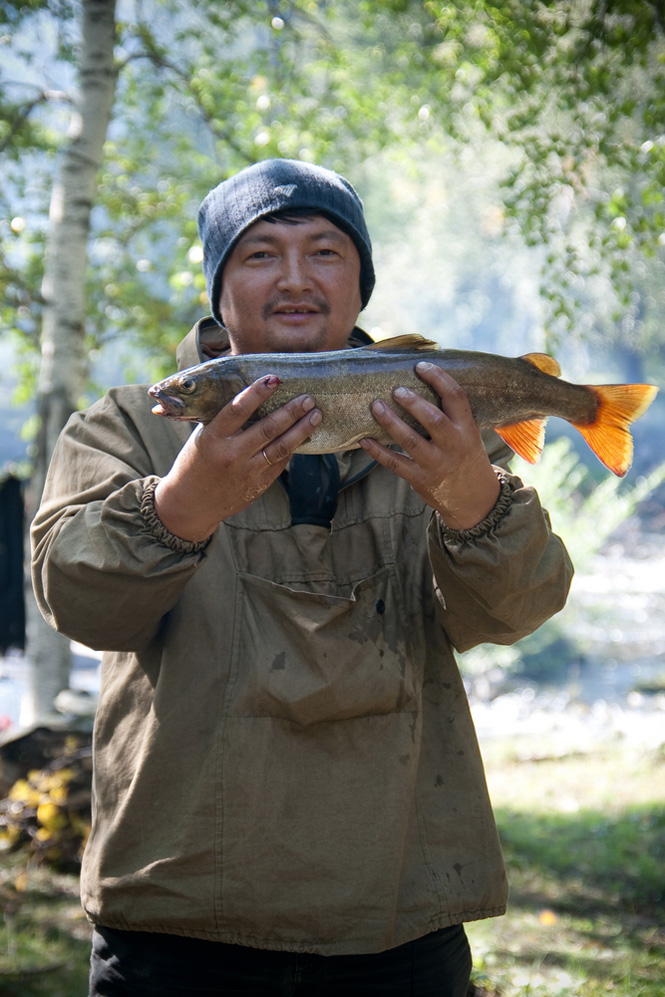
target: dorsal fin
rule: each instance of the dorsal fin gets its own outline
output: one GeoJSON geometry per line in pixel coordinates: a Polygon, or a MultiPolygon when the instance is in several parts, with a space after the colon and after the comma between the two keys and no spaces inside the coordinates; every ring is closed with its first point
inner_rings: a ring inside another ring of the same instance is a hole
{"type": "Polygon", "coordinates": [[[557,377],[561,377],[561,369],[559,363],[552,357],[546,354],[540,353],[529,353],[519,358],[534,366],[541,371],[552,376],[557,377]]]}
{"type": "Polygon", "coordinates": [[[439,344],[418,334],[404,334],[374,343],[364,348],[373,351],[417,350],[440,349],[439,344]]]}

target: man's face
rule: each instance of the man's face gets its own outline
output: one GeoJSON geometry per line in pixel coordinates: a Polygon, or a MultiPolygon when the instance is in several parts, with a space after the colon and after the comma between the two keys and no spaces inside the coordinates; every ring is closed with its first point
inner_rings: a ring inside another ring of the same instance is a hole
{"type": "Polygon", "coordinates": [[[353,239],[323,216],[314,215],[291,222],[259,220],[247,229],[233,249],[224,268],[220,301],[220,313],[230,338],[231,353],[310,352],[341,349],[345,346],[362,306],[360,290],[360,258],[353,239]]]}

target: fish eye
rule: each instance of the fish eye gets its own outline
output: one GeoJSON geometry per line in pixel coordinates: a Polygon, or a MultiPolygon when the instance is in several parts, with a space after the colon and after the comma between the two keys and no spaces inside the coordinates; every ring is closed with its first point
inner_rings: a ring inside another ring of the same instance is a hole
{"type": "Polygon", "coordinates": [[[196,390],[197,384],[196,379],[188,377],[183,379],[180,383],[180,390],[184,393],[188,394],[192,393],[196,390]]]}

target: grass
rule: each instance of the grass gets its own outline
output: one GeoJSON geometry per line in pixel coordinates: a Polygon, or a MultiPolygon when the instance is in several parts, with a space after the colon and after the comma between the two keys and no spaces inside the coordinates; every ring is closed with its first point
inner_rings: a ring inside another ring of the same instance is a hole
{"type": "MultiPolygon", "coordinates": [[[[489,784],[504,846],[511,885],[510,912],[504,917],[466,925],[474,953],[474,979],[481,993],[515,997],[665,997],[665,755],[605,745],[594,753],[553,757],[544,739],[511,739],[484,746],[489,784]]],[[[79,909],[77,877],[27,865],[25,856],[13,854],[0,859],[0,985],[1,997],[83,997],[87,992],[90,928],[79,909]]]]}
{"type": "Polygon", "coordinates": [[[665,997],[665,756],[654,752],[634,752],[615,745],[589,755],[577,754],[561,758],[543,756],[542,744],[534,745],[535,758],[521,744],[517,752],[512,741],[485,750],[489,788],[493,799],[511,883],[510,907],[506,917],[467,925],[474,954],[476,984],[507,997],[665,997]]]}
{"type": "Polygon", "coordinates": [[[88,975],[91,929],[80,906],[77,876],[69,874],[59,874],[46,866],[32,867],[23,854],[3,856],[0,862],[0,905],[3,915],[0,925],[0,996],[5,997],[86,997],[88,975]]]}

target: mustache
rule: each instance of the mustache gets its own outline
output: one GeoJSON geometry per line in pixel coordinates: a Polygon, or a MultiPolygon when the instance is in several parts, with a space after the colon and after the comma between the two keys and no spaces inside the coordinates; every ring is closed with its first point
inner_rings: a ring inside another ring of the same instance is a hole
{"type": "Polygon", "coordinates": [[[295,300],[287,298],[277,297],[266,302],[262,311],[262,316],[265,320],[271,315],[273,311],[282,307],[305,306],[309,306],[324,315],[329,315],[331,311],[331,305],[323,298],[310,296],[305,298],[299,298],[295,300]]]}

